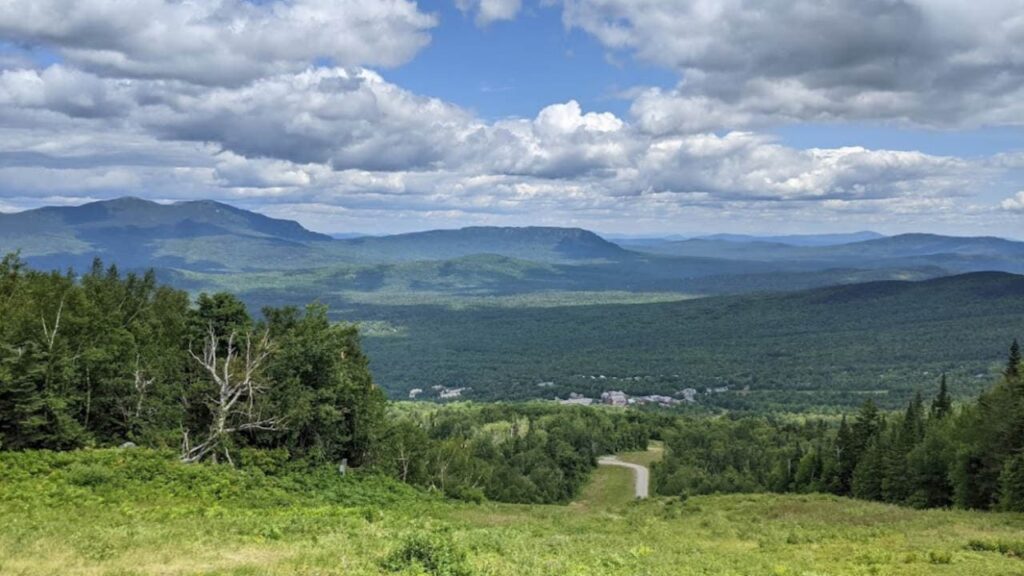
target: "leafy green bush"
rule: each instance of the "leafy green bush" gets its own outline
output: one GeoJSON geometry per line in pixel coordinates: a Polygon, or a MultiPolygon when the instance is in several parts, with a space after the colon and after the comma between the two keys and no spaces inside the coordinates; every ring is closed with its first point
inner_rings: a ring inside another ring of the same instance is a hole
{"type": "Polygon", "coordinates": [[[433,532],[419,531],[410,534],[404,538],[400,544],[382,563],[383,568],[392,572],[400,572],[408,570],[421,571],[432,576],[472,576],[472,571],[469,567],[465,551],[456,546],[448,534],[433,532]]]}
{"type": "Polygon", "coordinates": [[[1024,559],[1024,541],[1018,541],[1014,542],[1006,541],[994,541],[972,540],[967,544],[967,549],[975,551],[993,552],[997,552],[1010,557],[1024,559]]]}

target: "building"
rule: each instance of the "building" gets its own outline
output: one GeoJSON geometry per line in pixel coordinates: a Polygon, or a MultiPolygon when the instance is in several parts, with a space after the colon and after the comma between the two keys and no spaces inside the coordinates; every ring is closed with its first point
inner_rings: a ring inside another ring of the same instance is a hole
{"type": "Polygon", "coordinates": [[[589,406],[594,403],[594,399],[582,395],[577,393],[571,393],[567,399],[563,400],[558,400],[559,403],[563,405],[576,405],[589,406]]]}
{"type": "Polygon", "coordinates": [[[629,403],[629,397],[622,391],[607,391],[602,393],[601,398],[601,403],[608,405],[626,407],[629,403]]]}

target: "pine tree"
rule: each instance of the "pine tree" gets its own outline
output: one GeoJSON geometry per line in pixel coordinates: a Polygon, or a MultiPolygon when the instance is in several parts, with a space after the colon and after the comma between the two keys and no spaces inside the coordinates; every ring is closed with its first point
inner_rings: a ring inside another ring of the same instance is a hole
{"type": "Polygon", "coordinates": [[[1019,343],[1017,339],[1014,339],[1011,346],[1005,375],[1008,380],[1015,381],[1020,378],[1021,372],[1022,357],[1019,343]]]}
{"type": "Polygon", "coordinates": [[[948,392],[946,373],[943,373],[940,380],[940,389],[938,394],[934,399],[931,405],[931,419],[941,420],[949,414],[952,408],[952,402],[948,392]]]}
{"type": "Polygon", "coordinates": [[[852,432],[844,414],[842,418],[835,442],[836,476],[832,484],[837,495],[849,495],[851,491],[853,473],[857,463],[857,454],[852,432]]]}
{"type": "Polygon", "coordinates": [[[883,483],[886,475],[884,449],[882,445],[880,436],[876,435],[872,439],[859,461],[853,475],[852,488],[852,495],[857,498],[871,500],[883,500],[883,483]]]}
{"type": "Polygon", "coordinates": [[[883,491],[886,502],[902,503],[908,500],[914,489],[911,480],[908,467],[908,456],[924,437],[923,400],[919,390],[913,400],[909,403],[899,427],[890,434],[891,438],[884,453],[885,477],[883,484],[883,491]]]}
{"type": "Polygon", "coordinates": [[[1024,512],[1024,453],[1018,453],[1006,461],[999,480],[1000,484],[1000,508],[1005,511],[1018,512],[1024,512]]]}

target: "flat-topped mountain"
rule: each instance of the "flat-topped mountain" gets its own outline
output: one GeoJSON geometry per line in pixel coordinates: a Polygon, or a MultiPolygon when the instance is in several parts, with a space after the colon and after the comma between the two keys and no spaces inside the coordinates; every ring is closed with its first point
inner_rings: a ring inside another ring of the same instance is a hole
{"type": "Polygon", "coordinates": [[[341,241],[353,252],[358,252],[361,259],[391,261],[431,260],[457,258],[479,254],[493,254],[507,257],[540,261],[589,260],[616,259],[627,256],[629,252],[589,231],[577,228],[539,227],[468,227],[454,230],[437,230],[377,237],[364,237],[341,241]]]}

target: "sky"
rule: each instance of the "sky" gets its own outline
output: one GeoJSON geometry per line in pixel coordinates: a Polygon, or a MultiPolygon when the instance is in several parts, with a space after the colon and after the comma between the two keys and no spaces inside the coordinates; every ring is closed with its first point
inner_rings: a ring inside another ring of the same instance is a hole
{"type": "Polygon", "coordinates": [[[47,205],[70,205],[129,195],[165,202],[209,198],[299,222],[316,231],[378,234],[473,225],[578,226],[609,234],[812,233],[864,230],[1024,237],[1024,0],[377,0],[0,0],[0,211],[11,212],[47,205]]]}

